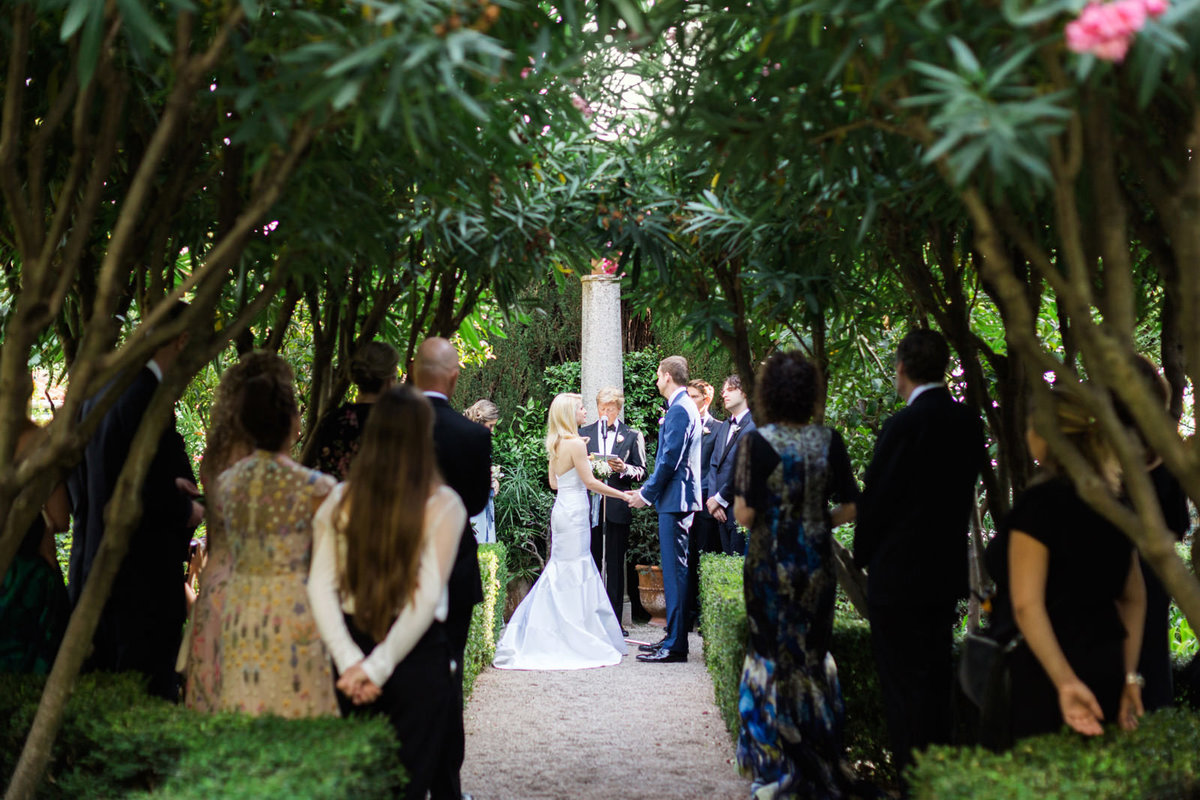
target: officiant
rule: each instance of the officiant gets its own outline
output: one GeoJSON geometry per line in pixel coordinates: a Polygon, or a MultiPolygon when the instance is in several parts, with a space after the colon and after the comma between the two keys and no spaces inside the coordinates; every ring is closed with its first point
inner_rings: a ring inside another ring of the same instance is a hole
{"type": "MultiPolygon", "coordinates": [[[[589,457],[595,460],[605,460],[613,472],[603,480],[610,486],[625,492],[632,489],[635,482],[643,480],[646,474],[646,455],[643,433],[624,424],[619,418],[624,405],[624,394],[618,387],[603,387],[597,394],[596,400],[599,420],[579,429],[580,436],[586,437],[589,457]]],[[[591,494],[591,549],[594,560],[604,579],[608,596],[618,620],[622,618],[626,578],[626,557],[632,516],[627,503],[607,502],[599,495],[591,494]]]]}

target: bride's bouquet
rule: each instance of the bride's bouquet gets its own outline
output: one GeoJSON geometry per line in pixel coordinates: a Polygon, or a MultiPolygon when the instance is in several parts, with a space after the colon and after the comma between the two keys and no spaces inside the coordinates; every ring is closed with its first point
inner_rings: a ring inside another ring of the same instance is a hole
{"type": "Polygon", "coordinates": [[[593,453],[591,466],[593,474],[597,479],[604,480],[611,476],[613,471],[609,465],[606,456],[602,456],[593,453]]]}

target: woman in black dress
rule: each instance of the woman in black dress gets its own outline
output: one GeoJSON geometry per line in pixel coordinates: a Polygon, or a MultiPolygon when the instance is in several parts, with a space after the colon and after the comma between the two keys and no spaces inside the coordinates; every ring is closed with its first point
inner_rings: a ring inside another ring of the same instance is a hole
{"type": "MultiPolygon", "coordinates": [[[[1027,488],[1017,499],[986,554],[986,563],[998,587],[991,629],[1020,631],[1025,641],[1011,654],[1011,722],[1013,739],[1059,730],[1064,722],[1078,732],[1091,736],[1102,732],[1102,722],[1118,722],[1123,729],[1135,729],[1142,710],[1138,664],[1145,612],[1145,592],[1136,552],[1123,533],[1086,504],[1048,450],[1047,441],[1031,427],[1026,434],[1031,453],[1045,471],[1045,478],[1027,488]]],[[[1056,426],[1086,458],[1115,494],[1119,492],[1119,473],[1112,452],[1085,406],[1060,390],[1051,394],[1056,426]]]]}
{"type": "Polygon", "coordinates": [[[756,390],[757,412],[765,422],[741,439],[736,464],[734,510],[737,521],[750,529],[743,576],[749,634],[738,701],[741,718],[737,755],[739,767],[753,778],[753,798],[835,798],[844,796],[850,787],[841,767],[844,708],[835,664],[829,650],[832,634],[836,579],[831,540],[833,527],[854,519],[859,491],[842,437],[830,428],[810,423],[820,377],[815,367],[795,351],[773,355],[761,369],[756,390]]]}
{"type": "Polygon", "coordinates": [[[373,341],[365,344],[353,358],[350,368],[351,378],[358,390],[356,402],[344,404],[323,418],[314,436],[313,456],[307,458],[308,465],[344,481],[349,473],[351,461],[358,451],[363,430],[373,405],[380,395],[396,382],[399,354],[392,346],[384,342],[373,341]]]}

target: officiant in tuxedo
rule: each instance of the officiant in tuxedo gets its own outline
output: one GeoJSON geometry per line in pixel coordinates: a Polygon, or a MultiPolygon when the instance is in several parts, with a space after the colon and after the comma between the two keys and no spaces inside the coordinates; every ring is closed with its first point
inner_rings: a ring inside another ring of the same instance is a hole
{"type": "Polygon", "coordinates": [[[706,473],[705,494],[706,509],[716,520],[719,527],[720,545],[723,552],[728,555],[744,555],[746,548],[745,536],[740,533],[730,508],[733,497],[733,488],[737,449],[741,438],[756,428],[739,375],[728,376],[722,387],[722,402],[730,416],[717,430],[710,464],[706,473]]]}
{"type": "MultiPolygon", "coordinates": [[[[603,387],[596,395],[598,420],[579,429],[579,435],[586,438],[589,457],[605,454],[613,474],[604,480],[611,487],[626,492],[646,476],[646,454],[643,434],[625,424],[619,419],[624,403],[624,394],[618,387],[603,387]]],[[[591,552],[597,567],[603,575],[608,596],[617,619],[621,621],[627,575],[626,558],[632,516],[627,503],[608,501],[594,492],[591,496],[591,552]]],[[[622,628],[623,635],[629,634],[622,628]]]]}

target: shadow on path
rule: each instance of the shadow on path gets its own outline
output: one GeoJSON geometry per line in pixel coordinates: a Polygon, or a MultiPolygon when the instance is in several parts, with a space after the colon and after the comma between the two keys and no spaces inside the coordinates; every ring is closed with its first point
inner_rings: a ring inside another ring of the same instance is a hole
{"type": "MultiPolygon", "coordinates": [[[[515,671],[488,669],[479,677],[465,713],[466,753],[461,786],[478,800],[536,800],[564,798],[583,800],[640,800],[644,798],[703,798],[707,800],[743,800],[749,796],[749,782],[737,774],[732,744],[713,698],[712,684],[703,663],[701,638],[691,633],[689,662],[682,664],[648,664],[635,662],[636,645],[617,667],[571,671],[515,671]]],[[[630,627],[631,638],[654,642],[661,638],[661,630],[647,625],[630,627]]]]}

